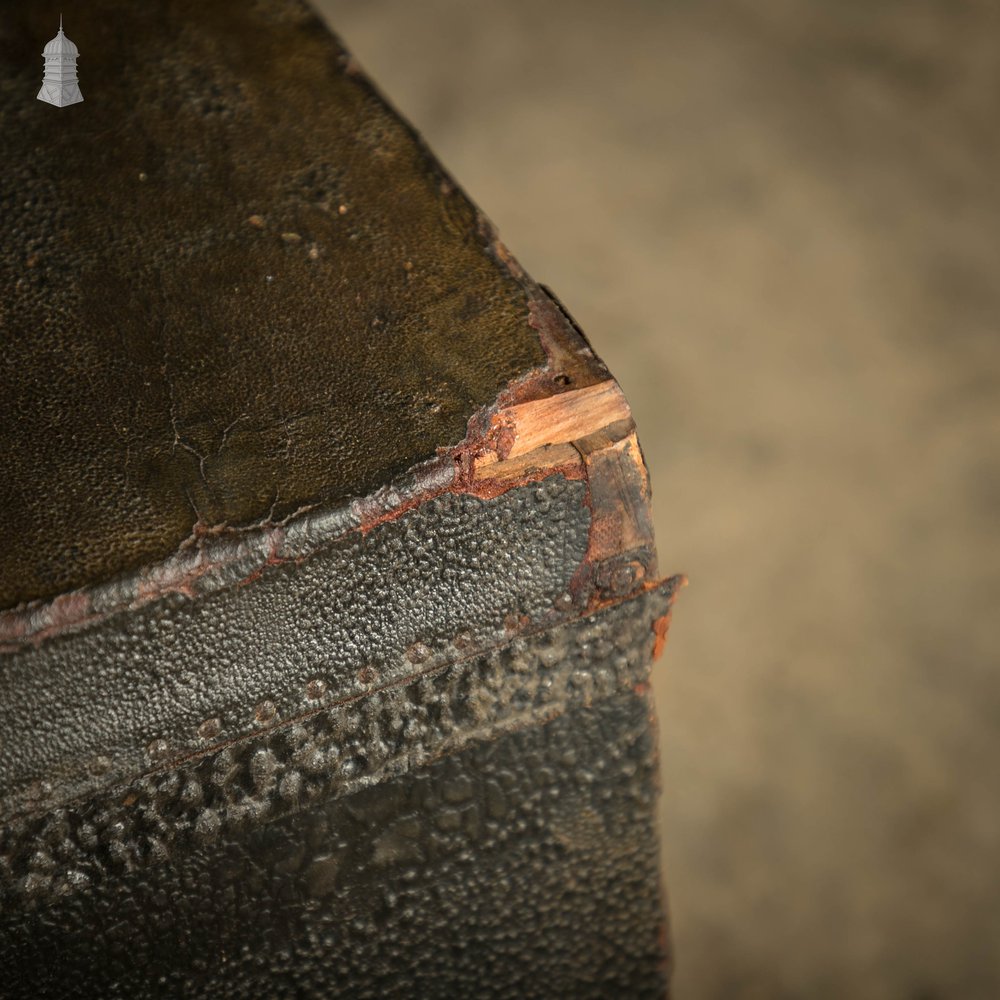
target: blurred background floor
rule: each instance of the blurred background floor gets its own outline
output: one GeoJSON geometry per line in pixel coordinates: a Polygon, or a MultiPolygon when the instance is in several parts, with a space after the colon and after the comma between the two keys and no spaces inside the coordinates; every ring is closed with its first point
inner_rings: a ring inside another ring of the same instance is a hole
{"type": "Polygon", "coordinates": [[[326,0],[318,5],[364,66],[489,216],[529,273],[556,289],[621,382],[632,404],[652,474],[661,568],[690,575],[655,682],[661,727],[664,857],[674,922],[677,997],[991,998],[1000,996],[1000,298],[1000,4],[989,2],[747,0],[697,4],[684,0],[509,0],[491,5],[450,0],[326,0]]]}

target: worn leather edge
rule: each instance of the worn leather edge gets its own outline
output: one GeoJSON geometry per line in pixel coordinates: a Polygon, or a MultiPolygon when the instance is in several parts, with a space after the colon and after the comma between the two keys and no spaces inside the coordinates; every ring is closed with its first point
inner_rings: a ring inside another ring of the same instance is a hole
{"type": "MultiPolygon", "coordinates": [[[[440,450],[438,457],[416,465],[408,474],[367,496],[327,508],[306,508],[278,523],[266,522],[251,529],[233,529],[225,525],[198,528],[171,558],[107,582],[67,592],[49,601],[33,602],[0,612],[0,656],[95,623],[119,611],[137,608],[174,592],[193,598],[248,580],[268,566],[307,557],[311,551],[353,530],[368,531],[373,524],[393,518],[444,492],[468,492],[480,496],[497,495],[518,484],[507,467],[496,469],[497,476],[476,475],[476,470],[507,458],[510,448],[510,423],[512,415],[544,400],[569,401],[599,385],[605,407],[592,415],[578,409],[573,430],[581,438],[613,421],[631,421],[631,413],[619,386],[564,319],[555,304],[536,285],[529,288],[531,320],[550,360],[544,369],[532,371],[511,382],[495,401],[469,418],[467,435],[458,445],[440,450]]],[[[535,473],[521,478],[521,482],[536,480],[554,471],[550,453],[539,453],[535,473]]],[[[573,439],[565,434],[555,444],[573,439]]],[[[514,266],[508,257],[504,266],[514,266]]]]}
{"type": "MultiPolygon", "coordinates": [[[[446,493],[459,494],[490,502],[513,489],[560,479],[576,480],[586,509],[586,550],[576,568],[545,617],[548,625],[610,606],[656,585],[656,560],[649,511],[648,481],[630,417],[589,432],[595,412],[597,425],[628,412],[614,383],[604,382],[583,390],[575,390],[497,411],[472,448],[454,458],[454,473],[448,482],[414,494],[392,494],[354,505],[352,525],[342,534],[360,536],[446,493]],[[497,457],[515,451],[519,427],[531,427],[535,407],[549,420],[554,402],[562,409],[553,422],[569,440],[506,458],[497,457]],[[611,399],[611,410],[572,403],[574,397],[596,394],[611,399]]],[[[136,734],[139,742],[118,748],[97,746],[73,756],[76,777],[61,771],[48,781],[11,775],[0,813],[9,816],[53,806],[87,786],[95,791],[111,782],[124,780],[161,761],[181,759],[204,745],[200,727],[192,746],[187,727],[166,721],[167,743],[154,731],[136,734]]],[[[228,565],[229,579],[220,574],[210,579],[215,591],[228,583],[237,588],[254,585],[263,576],[282,572],[281,563],[294,562],[293,570],[324,550],[331,532],[314,532],[296,552],[273,545],[264,563],[228,565]]],[[[538,622],[521,613],[506,618],[498,635],[506,642],[538,622]]],[[[452,645],[435,643],[424,668],[460,660],[452,645]]],[[[252,718],[247,725],[234,719],[224,725],[223,737],[230,740],[257,731],[260,722],[252,718]]],[[[35,686],[46,678],[36,679],[11,662],[10,683],[35,686]]],[[[295,718],[316,697],[310,692],[303,706],[277,705],[277,718],[295,718]]],[[[176,604],[211,592],[207,590],[183,591],[171,600],[176,604]]],[[[209,725],[221,706],[208,705],[204,716],[187,725],[199,727],[203,717],[209,725]]],[[[69,631],[62,634],[60,645],[74,638],[69,631]]],[[[347,695],[330,691],[323,701],[347,695]]],[[[153,599],[143,594],[135,609],[153,599]]],[[[483,648],[480,640],[471,641],[473,648],[483,648]]],[[[100,617],[93,619],[93,628],[99,628],[100,617]]],[[[42,651],[34,643],[25,650],[42,651]]],[[[395,669],[394,681],[405,676],[395,669]]],[[[268,691],[255,698],[273,698],[268,691]]],[[[484,635],[487,645],[495,641],[484,635]]]]}
{"type": "MultiPolygon", "coordinates": [[[[564,620],[612,605],[657,583],[657,564],[649,509],[650,487],[627,402],[615,380],[592,378],[604,371],[556,304],[546,297],[533,312],[550,360],[550,370],[516,379],[494,404],[472,417],[465,441],[412,471],[407,479],[336,509],[307,511],[287,523],[236,536],[224,531],[203,535],[171,561],[105,587],[73,593],[21,617],[14,624],[23,630],[18,642],[7,642],[7,653],[28,652],[104,626],[113,615],[125,615],[162,600],[196,601],[227,589],[247,587],[291,564],[296,568],[334,543],[361,536],[449,493],[489,501],[519,487],[541,484],[556,476],[581,484],[590,541],[564,596],[552,607],[548,621],[564,620]],[[550,372],[576,371],[562,383],[550,372]]],[[[151,732],[128,752],[137,760],[98,768],[106,749],[78,759],[79,780],[69,783],[98,785],[136,773],[144,751],[153,762],[165,755],[148,749],[161,744],[151,732]]],[[[20,779],[7,789],[0,813],[10,815],[59,801],[66,775],[47,783],[20,779]]],[[[504,625],[507,639],[532,623],[527,618],[504,625]]],[[[28,675],[17,681],[18,666],[11,662],[11,683],[34,684],[28,675]]],[[[446,649],[436,661],[453,661],[454,653],[446,649]]]]}

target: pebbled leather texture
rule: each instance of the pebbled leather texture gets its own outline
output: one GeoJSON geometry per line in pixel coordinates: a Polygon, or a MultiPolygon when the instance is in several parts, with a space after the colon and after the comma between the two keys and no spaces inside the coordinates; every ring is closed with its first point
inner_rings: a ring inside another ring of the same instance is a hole
{"type": "Polygon", "coordinates": [[[34,907],[145,866],[177,861],[191,845],[277,819],[327,795],[343,795],[392,778],[422,764],[513,729],[540,724],[566,712],[644,685],[655,640],[653,623],[667,612],[674,593],[669,585],[604,612],[521,637],[505,645],[439,666],[348,699],[338,699],[291,722],[276,722],[251,738],[220,742],[202,752],[146,769],[123,782],[110,781],[81,798],[7,819],[0,833],[0,902],[34,907]]]}
{"type": "Polygon", "coordinates": [[[4,957],[8,997],[194,998],[325,997],[374,998],[657,998],[666,992],[650,792],[655,767],[644,699],[622,695],[543,726],[514,734],[396,781],[255,830],[248,838],[227,839],[192,852],[175,868],[159,868],[66,901],[59,921],[35,913],[17,928],[18,949],[4,957]]]}
{"type": "Polygon", "coordinates": [[[130,778],[152,767],[254,734],[281,721],[305,717],[328,704],[353,698],[487,648],[500,647],[528,628],[539,629],[579,613],[572,601],[562,601],[587,549],[589,519],[583,484],[554,476],[541,484],[516,488],[489,502],[451,494],[430,501],[366,534],[354,530],[301,559],[267,569],[260,576],[193,601],[180,595],[114,614],[102,622],[0,658],[0,822],[13,814],[50,807],[130,778]]]}

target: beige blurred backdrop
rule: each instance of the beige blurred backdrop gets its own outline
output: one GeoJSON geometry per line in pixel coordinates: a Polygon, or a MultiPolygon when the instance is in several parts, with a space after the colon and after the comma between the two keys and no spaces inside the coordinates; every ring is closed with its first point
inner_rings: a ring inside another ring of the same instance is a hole
{"type": "Polygon", "coordinates": [[[1000,996],[1000,470],[1000,3],[856,0],[606,0],[324,0],[318,6],[365,67],[490,217],[523,265],[565,301],[621,383],[632,404],[651,471],[662,570],[689,574],[655,683],[661,730],[664,859],[674,925],[677,997],[994,998],[1000,996]]]}

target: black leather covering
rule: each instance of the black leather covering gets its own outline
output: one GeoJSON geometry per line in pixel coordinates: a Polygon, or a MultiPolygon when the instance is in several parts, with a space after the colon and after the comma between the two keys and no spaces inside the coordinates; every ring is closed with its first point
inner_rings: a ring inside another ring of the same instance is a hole
{"type": "Polygon", "coordinates": [[[65,23],[79,50],[83,103],[60,109],[35,100],[42,45],[55,30],[46,9],[0,0],[0,227],[0,524],[0,995],[15,997],[612,997],[664,995],[668,952],[654,829],[655,753],[647,675],[664,641],[676,580],[658,583],[644,467],[625,398],[562,308],[524,274],[482,217],[305,6],[279,0],[94,0],[65,23]]]}

